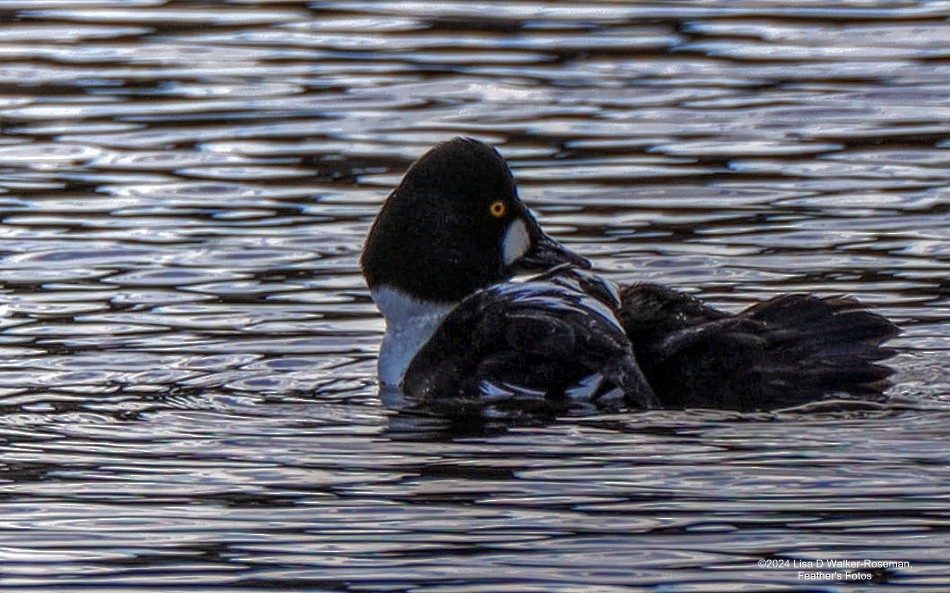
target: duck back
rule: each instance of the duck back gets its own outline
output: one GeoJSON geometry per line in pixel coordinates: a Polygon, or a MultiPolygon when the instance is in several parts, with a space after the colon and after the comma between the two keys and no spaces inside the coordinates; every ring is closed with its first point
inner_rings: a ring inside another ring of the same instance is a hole
{"type": "Polygon", "coordinates": [[[782,295],[755,305],[735,315],[712,308],[685,294],[654,284],[637,284],[622,290],[621,320],[644,373],[664,407],[722,408],[749,411],[791,407],[830,396],[847,394],[863,398],[880,397],[892,369],[875,363],[895,353],[881,344],[898,333],[897,327],[880,315],[870,312],[856,299],[844,297],[821,298],[806,294],[782,295]]]}

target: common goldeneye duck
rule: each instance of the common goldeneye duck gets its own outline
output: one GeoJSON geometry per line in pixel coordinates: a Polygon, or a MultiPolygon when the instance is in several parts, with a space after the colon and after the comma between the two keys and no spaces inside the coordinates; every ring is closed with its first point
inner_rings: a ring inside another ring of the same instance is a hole
{"type": "Polygon", "coordinates": [[[891,369],[874,363],[893,354],[880,345],[898,332],[894,325],[850,299],[786,294],[733,315],[711,308],[684,294],[657,285],[639,284],[618,291],[609,281],[588,272],[589,262],[546,235],[520,199],[510,170],[497,151],[473,139],[459,138],[435,147],[414,163],[385,203],[369,232],[361,260],[362,271],[387,325],[378,363],[383,388],[399,389],[409,398],[449,413],[532,408],[548,412],[597,408],[711,407],[745,410],[781,408],[844,392],[862,396],[879,394],[891,369]],[[523,282],[508,281],[516,272],[544,272],[523,282]]]}

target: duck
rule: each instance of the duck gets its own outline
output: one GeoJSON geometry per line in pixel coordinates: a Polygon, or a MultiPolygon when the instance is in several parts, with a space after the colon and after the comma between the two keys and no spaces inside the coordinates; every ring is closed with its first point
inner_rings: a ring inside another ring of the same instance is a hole
{"type": "Polygon", "coordinates": [[[781,295],[736,313],[721,311],[688,294],[658,284],[636,283],[622,287],[591,271],[591,262],[548,235],[520,198],[511,169],[497,150],[474,138],[459,137],[436,146],[414,162],[384,202],[369,230],[359,262],[371,296],[386,323],[377,366],[381,388],[400,391],[413,405],[447,415],[578,414],[628,409],[707,408],[753,411],[791,407],[836,396],[881,397],[893,369],[879,363],[895,353],[883,344],[899,332],[895,325],[850,297],[821,297],[800,293],[781,295]]]}

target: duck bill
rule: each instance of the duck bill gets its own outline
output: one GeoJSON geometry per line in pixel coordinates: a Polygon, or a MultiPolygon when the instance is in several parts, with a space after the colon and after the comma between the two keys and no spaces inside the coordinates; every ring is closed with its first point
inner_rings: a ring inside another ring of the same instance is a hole
{"type": "Polygon", "coordinates": [[[535,231],[532,235],[532,244],[528,251],[520,258],[513,263],[514,272],[529,272],[546,271],[558,266],[567,265],[583,269],[588,269],[592,266],[589,260],[569,250],[536,227],[535,231]]]}

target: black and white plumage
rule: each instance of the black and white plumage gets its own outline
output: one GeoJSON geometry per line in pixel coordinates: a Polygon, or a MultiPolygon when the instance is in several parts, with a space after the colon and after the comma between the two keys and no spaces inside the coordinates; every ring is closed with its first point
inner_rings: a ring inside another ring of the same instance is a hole
{"type": "Polygon", "coordinates": [[[476,407],[481,403],[497,408],[514,405],[532,405],[539,408],[565,410],[588,405],[601,409],[616,409],[622,407],[657,408],[660,404],[637,364],[632,347],[615,313],[620,303],[612,287],[597,277],[574,269],[565,269],[525,282],[497,284],[478,291],[464,300],[448,315],[410,364],[403,383],[404,393],[418,400],[435,402],[451,393],[456,401],[476,407]]]}
{"type": "Polygon", "coordinates": [[[880,396],[890,369],[878,363],[893,353],[881,344],[897,333],[897,327],[852,299],[787,294],[733,315],[712,308],[691,297],[661,286],[640,283],[617,292],[610,282],[582,270],[590,264],[546,235],[518,197],[512,174],[497,151],[473,139],[459,138],[433,148],[410,168],[397,188],[390,194],[369,233],[361,260],[362,271],[387,325],[379,360],[379,377],[384,388],[401,390],[413,402],[450,415],[504,412],[514,409],[558,413],[578,408],[599,409],[675,407],[698,407],[755,410],[784,408],[842,392],[862,397],[880,396]],[[521,283],[508,281],[516,272],[545,272],[521,283]]]}

